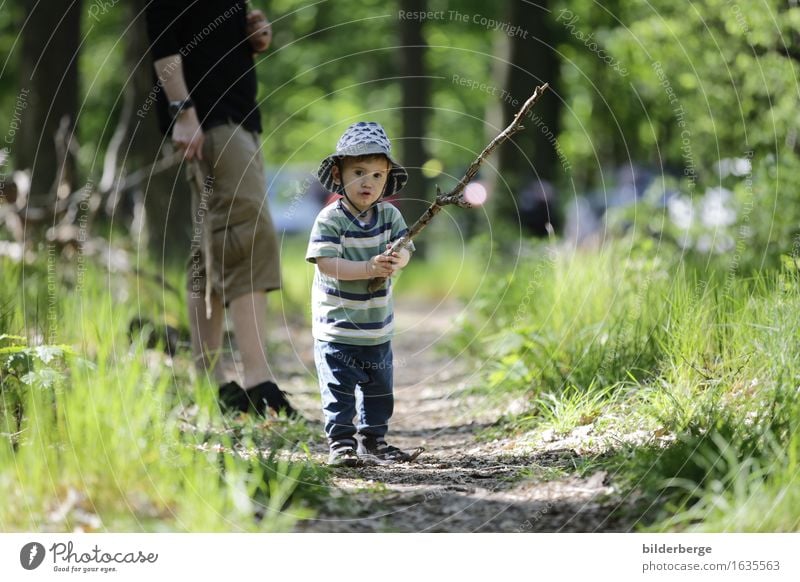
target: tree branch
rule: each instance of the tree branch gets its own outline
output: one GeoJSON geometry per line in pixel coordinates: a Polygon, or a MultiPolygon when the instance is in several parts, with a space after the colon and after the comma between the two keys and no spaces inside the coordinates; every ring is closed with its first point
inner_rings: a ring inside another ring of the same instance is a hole
{"type": "MultiPolygon", "coordinates": [[[[483,161],[500,145],[513,135],[524,129],[522,122],[547,88],[550,86],[546,83],[541,86],[537,86],[533,94],[528,98],[509,125],[489,143],[469,167],[465,174],[453,189],[446,194],[442,194],[437,185],[435,200],[404,236],[396,240],[383,254],[388,255],[403,248],[426,227],[444,206],[451,205],[456,205],[463,208],[472,208],[473,204],[467,201],[463,196],[466,186],[476,175],[483,161]]],[[[369,281],[368,290],[373,292],[381,288],[385,284],[386,278],[374,278],[369,281]]]]}

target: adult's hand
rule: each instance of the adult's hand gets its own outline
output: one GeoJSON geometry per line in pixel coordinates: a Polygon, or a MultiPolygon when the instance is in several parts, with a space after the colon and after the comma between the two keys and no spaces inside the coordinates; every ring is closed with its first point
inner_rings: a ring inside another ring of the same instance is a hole
{"type": "Polygon", "coordinates": [[[272,29],[271,24],[261,10],[256,9],[249,12],[247,16],[247,35],[252,48],[255,53],[260,53],[265,51],[269,48],[272,38],[272,29]]]}
{"type": "Polygon", "coordinates": [[[174,145],[184,152],[184,158],[187,160],[195,159],[203,160],[202,153],[204,141],[204,134],[199,122],[194,108],[190,108],[180,113],[174,123],[172,133],[172,140],[174,145]]]}

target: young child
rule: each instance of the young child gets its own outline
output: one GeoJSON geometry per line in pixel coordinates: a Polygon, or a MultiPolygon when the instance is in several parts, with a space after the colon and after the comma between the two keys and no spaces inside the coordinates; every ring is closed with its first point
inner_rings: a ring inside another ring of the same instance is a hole
{"type": "Polygon", "coordinates": [[[316,264],[312,296],[313,335],[315,339],[315,362],[319,377],[326,432],[330,449],[329,464],[353,466],[361,462],[382,464],[414,460],[422,449],[405,452],[386,443],[385,437],[393,410],[393,365],[391,343],[394,325],[390,278],[408,263],[413,246],[389,256],[381,255],[390,243],[406,233],[408,229],[398,209],[381,200],[398,192],[408,180],[407,171],[390,156],[391,145],[382,126],[373,122],[360,122],[350,126],[339,139],[335,153],[322,160],[317,175],[323,186],[343,197],[325,207],[316,217],[305,259],[316,264]],[[368,291],[368,281],[375,277],[387,277],[386,285],[374,292],[368,291]],[[353,423],[354,416],[358,417],[357,428],[353,423]]]}

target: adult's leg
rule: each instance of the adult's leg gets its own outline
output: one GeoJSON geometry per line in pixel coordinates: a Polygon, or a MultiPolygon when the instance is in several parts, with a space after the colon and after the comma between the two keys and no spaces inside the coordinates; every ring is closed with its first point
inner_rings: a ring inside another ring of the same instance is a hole
{"type": "MultiPolygon", "coordinates": [[[[187,164],[187,178],[192,194],[192,224],[195,225],[197,240],[193,237],[191,252],[188,265],[187,290],[187,306],[194,364],[198,372],[207,376],[213,376],[218,383],[224,383],[226,379],[225,369],[220,362],[224,313],[224,305],[219,295],[213,291],[210,296],[211,317],[207,319],[205,297],[206,281],[210,274],[206,273],[205,264],[203,237],[208,236],[207,211],[208,199],[213,191],[205,186],[210,183],[207,177],[212,173],[210,167],[205,163],[197,161],[187,164]]],[[[211,139],[205,143],[204,156],[210,156],[211,139]]]]}
{"type": "Polygon", "coordinates": [[[237,344],[241,355],[244,372],[243,376],[245,389],[253,387],[272,378],[265,345],[267,324],[266,319],[267,295],[261,291],[240,296],[230,302],[229,308],[237,344]]]}
{"type": "Polygon", "coordinates": [[[247,398],[258,414],[263,414],[266,406],[291,416],[294,412],[285,395],[271,379],[272,375],[265,348],[267,291],[280,288],[279,250],[276,236],[268,210],[265,195],[266,183],[258,136],[234,124],[224,124],[207,131],[208,158],[213,174],[212,195],[209,202],[209,208],[215,287],[228,307],[236,340],[242,359],[242,385],[248,392],[247,398]]]}
{"type": "Polygon", "coordinates": [[[215,293],[211,294],[212,315],[210,319],[206,319],[206,310],[205,299],[201,294],[189,292],[188,305],[190,330],[194,363],[199,373],[208,375],[213,373],[214,378],[219,384],[226,381],[224,368],[219,363],[224,317],[224,306],[219,296],[215,293]]]}

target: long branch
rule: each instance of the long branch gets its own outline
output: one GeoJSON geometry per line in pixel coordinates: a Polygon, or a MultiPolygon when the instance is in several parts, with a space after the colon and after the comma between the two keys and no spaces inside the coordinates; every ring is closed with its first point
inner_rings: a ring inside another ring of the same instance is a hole
{"type": "Polygon", "coordinates": [[[474,178],[484,160],[501,144],[514,134],[524,129],[522,123],[523,119],[533,107],[544,92],[549,88],[549,84],[545,84],[536,88],[533,94],[529,97],[515,116],[511,123],[486,146],[479,156],[474,160],[460,181],[445,197],[447,199],[454,197],[460,197],[467,184],[474,178]]]}
{"type": "MultiPolygon", "coordinates": [[[[443,195],[437,187],[437,194],[435,200],[409,230],[406,234],[395,241],[383,254],[388,255],[403,248],[426,227],[444,206],[453,204],[470,209],[473,205],[463,198],[463,191],[476,175],[483,161],[500,145],[513,135],[524,129],[523,120],[545,91],[549,88],[549,83],[537,86],[533,94],[527,99],[510,124],[489,143],[471,164],[462,178],[451,191],[443,195]]],[[[386,280],[385,278],[374,278],[369,281],[368,290],[372,292],[382,287],[386,280]]]]}

